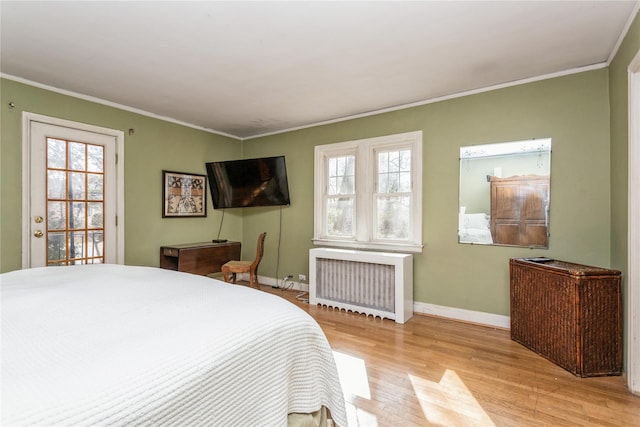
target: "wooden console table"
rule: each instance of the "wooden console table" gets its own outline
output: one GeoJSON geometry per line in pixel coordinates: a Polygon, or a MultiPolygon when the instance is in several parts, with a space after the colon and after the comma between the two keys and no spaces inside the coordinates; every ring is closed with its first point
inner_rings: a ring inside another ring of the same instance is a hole
{"type": "Polygon", "coordinates": [[[160,247],[160,266],[161,268],[196,274],[205,275],[221,271],[221,266],[231,260],[240,260],[241,246],[241,242],[233,242],[217,243],[204,242],[200,243],[195,243],[164,246],[160,247]]]}

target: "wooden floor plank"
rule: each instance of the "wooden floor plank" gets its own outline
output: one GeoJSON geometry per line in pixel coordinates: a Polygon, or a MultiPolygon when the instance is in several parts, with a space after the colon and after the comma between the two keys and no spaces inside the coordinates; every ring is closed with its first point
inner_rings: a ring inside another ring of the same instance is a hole
{"type": "Polygon", "coordinates": [[[295,299],[297,293],[263,286],[262,290],[281,296],[294,303],[310,314],[321,326],[333,350],[361,364],[364,374],[343,381],[343,389],[358,391],[345,394],[350,426],[547,426],[640,426],[640,398],[627,391],[624,376],[579,378],[510,339],[510,333],[505,330],[421,315],[416,315],[403,325],[388,320],[311,305],[295,299]]]}

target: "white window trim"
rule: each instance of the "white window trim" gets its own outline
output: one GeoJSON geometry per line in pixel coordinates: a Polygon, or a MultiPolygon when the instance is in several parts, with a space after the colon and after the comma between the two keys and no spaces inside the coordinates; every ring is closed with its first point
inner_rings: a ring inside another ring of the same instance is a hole
{"type": "Polygon", "coordinates": [[[367,249],[421,253],[423,248],[422,239],[422,130],[405,133],[345,142],[315,146],[314,181],[314,236],[313,241],[314,245],[358,249],[367,249]],[[375,152],[382,150],[401,149],[410,148],[412,152],[412,194],[412,226],[409,239],[404,241],[373,240],[374,188],[375,152]],[[326,184],[327,158],[356,153],[356,200],[355,215],[357,219],[355,238],[339,238],[326,236],[324,220],[325,216],[324,195],[326,184]]]}

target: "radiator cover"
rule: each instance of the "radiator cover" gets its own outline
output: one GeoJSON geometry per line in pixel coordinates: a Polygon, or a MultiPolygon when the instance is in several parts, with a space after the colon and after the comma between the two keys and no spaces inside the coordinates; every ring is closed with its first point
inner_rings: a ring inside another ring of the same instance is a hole
{"type": "Polygon", "coordinates": [[[311,249],[309,255],[310,273],[309,290],[310,304],[319,304],[394,320],[399,323],[405,323],[413,314],[413,258],[410,254],[374,252],[325,248],[311,249]]]}

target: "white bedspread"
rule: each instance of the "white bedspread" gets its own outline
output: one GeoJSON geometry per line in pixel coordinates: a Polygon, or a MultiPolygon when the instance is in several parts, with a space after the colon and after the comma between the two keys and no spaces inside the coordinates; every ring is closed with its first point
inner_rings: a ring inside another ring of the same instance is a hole
{"type": "Polygon", "coordinates": [[[490,228],[490,219],[489,215],[482,213],[473,213],[469,214],[461,213],[459,215],[459,227],[458,225],[459,242],[466,243],[493,244],[490,228]]]}
{"type": "Polygon", "coordinates": [[[338,425],[347,425],[344,402],[332,352],[319,325],[303,310],[277,296],[199,276],[146,267],[130,267],[114,265],[38,268],[1,274],[2,334],[2,425],[128,425],[285,426],[290,412],[309,413],[327,405],[338,425]]]}

